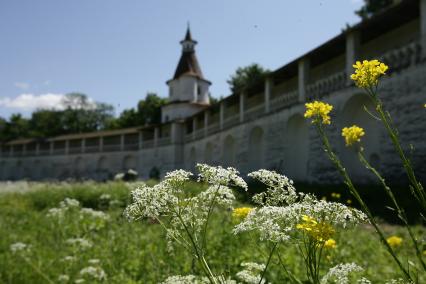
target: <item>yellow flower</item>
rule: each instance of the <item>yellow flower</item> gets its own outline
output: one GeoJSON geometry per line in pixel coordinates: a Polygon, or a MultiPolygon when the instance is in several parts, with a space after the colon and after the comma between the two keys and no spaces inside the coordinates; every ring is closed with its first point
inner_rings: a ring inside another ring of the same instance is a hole
{"type": "Polygon", "coordinates": [[[365,135],[363,128],[354,125],[350,127],[344,127],[342,130],[342,136],[345,138],[346,146],[350,146],[355,143],[361,141],[361,137],[365,135]]]}
{"type": "Polygon", "coordinates": [[[325,248],[332,249],[336,248],[337,244],[336,246],[336,242],[335,240],[330,238],[330,240],[329,238],[326,242],[325,240],[324,247],[325,248]]]}
{"type": "Polygon", "coordinates": [[[397,236],[392,236],[386,239],[386,240],[389,245],[394,248],[398,247],[402,244],[403,240],[403,239],[397,236]]]}
{"type": "Polygon", "coordinates": [[[298,229],[306,232],[306,234],[318,242],[326,242],[335,232],[334,228],[329,224],[324,222],[318,222],[313,218],[307,215],[303,215],[302,217],[303,223],[297,224],[296,227],[298,229]]]}
{"type": "Polygon", "coordinates": [[[353,66],[355,70],[355,73],[351,75],[351,79],[355,82],[356,85],[361,88],[369,88],[377,86],[379,77],[386,74],[385,73],[388,69],[387,65],[377,60],[373,60],[369,61],[365,59],[363,62],[357,61],[353,66]]]}
{"type": "Polygon", "coordinates": [[[350,199],[349,199],[345,202],[350,205],[351,203],[352,205],[352,200],[350,199]]]}
{"type": "Polygon", "coordinates": [[[306,108],[306,111],[304,115],[305,118],[313,118],[312,122],[319,122],[322,118],[322,123],[325,124],[329,124],[331,123],[329,114],[333,108],[333,106],[324,102],[314,101],[315,102],[305,104],[306,108]]]}
{"type": "Polygon", "coordinates": [[[242,207],[240,208],[236,208],[233,210],[232,217],[239,220],[243,219],[251,212],[252,208],[248,207],[242,207]]]}

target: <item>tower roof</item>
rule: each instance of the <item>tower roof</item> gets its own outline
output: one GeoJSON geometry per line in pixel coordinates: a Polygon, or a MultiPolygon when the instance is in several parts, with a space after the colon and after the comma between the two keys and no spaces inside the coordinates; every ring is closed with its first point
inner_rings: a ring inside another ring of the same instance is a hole
{"type": "Polygon", "coordinates": [[[189,26],[188,26],[185,37],[181,42],[184,48],[183,48],[181,56],[173,77],[173,79],[177,79],[183,75],[190,75],[208,81],[204,77],[197,59],[194,48],[185,48],[185,43],[191,42],[194,46],[197,42],[191,38],[192,37],[189,26]]]}

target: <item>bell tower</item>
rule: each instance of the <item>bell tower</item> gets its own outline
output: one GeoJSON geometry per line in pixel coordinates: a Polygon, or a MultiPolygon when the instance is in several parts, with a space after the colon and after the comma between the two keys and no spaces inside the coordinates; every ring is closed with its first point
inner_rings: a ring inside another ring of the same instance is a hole
{"type": "Polygon", "coordinates": [[[205,108],[210,105],[209,94],[209,87],[212,83],[205,79],[198,62],[195,52],[195,46],[198,42],[192,39],[189,24],[184,39],[180,43],[182,46],[182,53],[178,64],[172,79],[166,82],[169,88],[168,104],[162,107],[162,122],[185,118],[205,108]]]}

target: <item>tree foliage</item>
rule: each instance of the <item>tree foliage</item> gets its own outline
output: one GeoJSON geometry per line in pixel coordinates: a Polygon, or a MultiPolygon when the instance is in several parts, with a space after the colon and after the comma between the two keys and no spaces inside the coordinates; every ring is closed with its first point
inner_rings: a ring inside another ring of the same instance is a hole
{"type": "Polygon", "coordinates": [[[363,19],[369,18],[370,17],[377,13],[382,11],[391,6],[394,2],[394,0],[364,0],[364,5],[358,10],[354,12],[363,19]]]}
{"type": "Polygon", "coordinates": [[[160,123],[161,121],[161,106],[165,105],[166,99],[160,97],[154,93],[148,93],[144,99],[139,101],[136,108],[126,109],[122,112],[118,118],[110,125],[110,128],[121,128],[137,126],[160,123]]]}
{"type": "Polygon", "coordinates": [[[84,94],[78,93],[70,93],[65,96],[62,102],[63,110],[49,109],[39,109],[33,112],[30,118],[26,118],[19,114],[12,114],[8,120],[0,117],[0,142],[3,142],[19,138],[36,138],[49,137],[66,134],[88,132],[106,129],[113,129],[130,127],[142,125],[160,123],[161,121],[161,106],[165,104],[166,100],[153,93],[148,93],[145,99],[140,101],[136,108],[126,109],[122,112],[118,118],[114,118],[114,107],[108,104],[93,101],[84,94]]]}
{"type": "Polygon", "coordinates": [[[262,82],[265,78],[269,71],[258,64],[254,63],[245,67],[239,67],[227,82],[229,86],[232,93],[234,94],[238,94],[245,91],[262,82]]]}

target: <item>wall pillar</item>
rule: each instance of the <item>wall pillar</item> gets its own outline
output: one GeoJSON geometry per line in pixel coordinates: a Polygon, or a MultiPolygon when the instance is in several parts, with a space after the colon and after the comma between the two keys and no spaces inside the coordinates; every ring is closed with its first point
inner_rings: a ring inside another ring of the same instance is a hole
{"type": "Polygon", "coordinates": [[[81,152],[84,153],[86,152],[85,146],[86,148],[86,142],[85,144],[86,140],[85,138],[82,138],[81,145],[81,152]]]}
{"type": "Polygon", "coordinates": [[[138,134],[138,148],[141,149],[142,149],[143,145],[143,137],[142,132],[141,130],[138,134]]]}
{"type": "Polygon", "coordinates": [[[124,134],[121,134],[120,137],[120,151],[123,151],[124,149],[124,134]]]}
{"type": "Polygon", "coordinates": [[[192,124],[193,131],[192,132],[192,139],[195,139],[197,127],[197,118],[195,117],[193,117],[192,124]]]}
{"type": "Polygon", "coordinates": [[[156,148],[158,145],[159,133],[159,129],[160,128],[156,127],[154,129],[154,147],[156,148]]]}
{"type": "Polygon", "coordinates": [[[354,71],[353,65],[358,59],[359,61],[360,43],[360,35],[358,31],[351,31],[353,32],[349,32],[346,36],[346,66],[345,70],[346,74],[346,84],[349,85],[353,84],[353,82],[350,78],[350,76],[354,71]]]}
{"type": "Polygon", "coordinates": [[[26,147],[27,149],[27,144],[23,144],[22,152],[22,156],[26,156],[26,151],[27,153],[26,147]]]}
{"type": "Polygon", "coordinates": [[[209,111],[207,110],[205,111],[204,112],[204,136],[206,137],[208,133],[207,131],[208,131],[209,114],[209,111]]]}
{"type": "Polygon", "coordinates": [[[303,104],[306,100],[306,86],[308,82],[309,70],[309,59],[307,58],[303,58],[299,60],[298,65],[298,101],[303,104]]]}
{"type": "Polygon", "coordinates": [[[99,152],[103,152],[104,147],[104,143],[103,136],[100,136],[99,139],[99,152]]]}
{"type": "Polygon", "coordinates": [[[65,155],[68,155],[69,153],[69,140],[65,140],[65,155]]]}
{"type": "Polygon", "coordinates": [[[40,144],[38,143],[36,143],[35,155],[38,156],[39,154],[40,148],[40,144]]]}
{"type": "Polygon", "coordinates": [[[266,78],[265,83],[264,97],[265,107],[265,113],[268,113],[270,110],[270,102],[272,86],[272,79],[270,78],[266,78]]]}
{"type": "Polygon", "coordinates": [[[245,105],[246,95],[243,93],[241,93],[239,97],[240,98],[239,102],[240,118],[240,122],[243,122],[244,120],[245,105]]]}
{"type": "Polygon", "coordinates": [[[426,56],[426,0],[420,0],[420,32],[421,42],[423,49],[423,56],[426,56]]]}
{"type": "Polygon", "coordinates": [[[225,103],[226,102],[222,101],[220,103],[220,116],[219,118],[220,130],[222,130],[224,126],[225,109],[225,103]]]}
{"type": "Polygon", "coordinates": [[[13,157],[14,151],[13,147],[14,149],[14,146],[12,145],[10,145],[10,150],[9,157],[13,157]]]}

